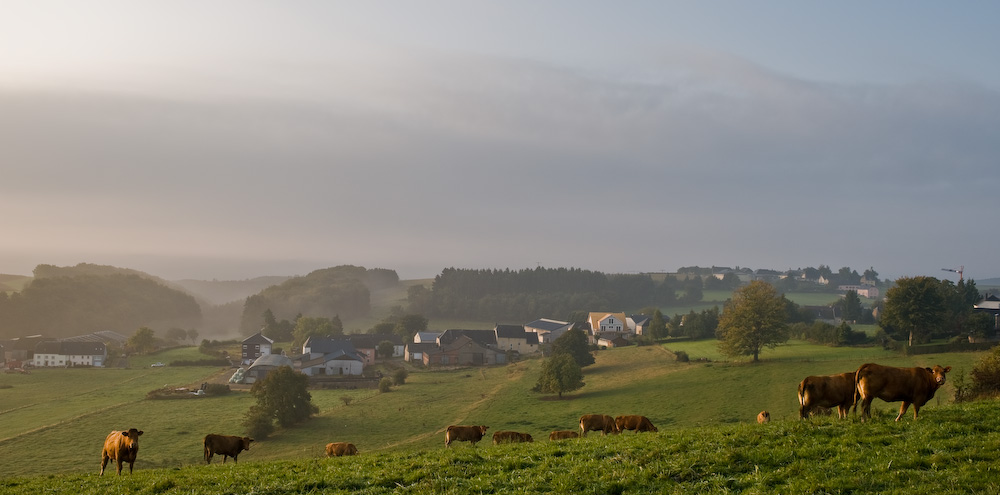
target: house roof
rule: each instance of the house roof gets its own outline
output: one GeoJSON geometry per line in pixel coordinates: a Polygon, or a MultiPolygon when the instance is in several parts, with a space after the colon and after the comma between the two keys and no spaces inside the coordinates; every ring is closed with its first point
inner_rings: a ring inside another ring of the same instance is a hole
{"type": "Polygon", "coordinates": [[[468,347],[478,348],[484,351],[491,352],[496,352],[495,350],[482,345],[466,335],[461,335],[456,340],[449,344],[440,348],[441,352],[449,352],[468,347]]]}
{"type": "Polygon", "coordinates": [[[350,340],[334,340],[328,337],[316,336],[310,336],[303,345],[303,349],[309,348],[311,354],[324,354],[324,355],[341,351],[352,354],[356,354],[356,350],[353,344],[350,340]]]}
{"type": "Polygon", "coordinates": [[[422,343],[436,343],[437,339],[442,334],[439,332],[417,332],[414,337],[414,342],[418,340],[422,343]]]}
{"type": "Polygon", "coordinates": [[[496,337],[496,333],[494,329],[486,330],[448,329],[439,338],[440,345],[444,347],[454,342],[461,336],[466,336],[480,345],[486,347],[495,347],[497,344],[496,337]]]}
{"type": "Polygon", "coordinates": [[[527,332],[525,331],[523,326],[519,325],[497,325],[495,329],[497,339],[498,338],[523,338],[527,332]]]}
{"type": "Polygon", "coordinates": [[[260,356],[250,365],[248,369],[264,366],[273,367],[287,366],[292,367],[294,362],[286,356],[275,354],[270,354],[268,355],[260,356]]]}
{"type": "Polygon", "coordinates": [[[592,331],[599,331],[600,327],[600,322],[610,317],[618,318],[624,326],[626,323],[626,315],[622,312],[615,313],[607,312],[590,312],[588,318],[592,331]]]}
{"type": "Polygon", "coordinates": [[[106,345],[102,342],[55,341],[39,342],[35,349],[35,353],[46,354],[52,354],[72,356],[77,355],[89,355],[93,356],[106,354],[106,345]]]}
{"type": "Polygon", "coordinates": [[[375,349],[381,342],[389,340],[394,345],[403,345],[402,337],[395,334],[353,334],[346,336],[355,348],[375,349]]]}
{"type": "Polygon", "coordinates": [[[649,316],[642,314],[637,314],[629,316],[638,327],[645,324],[651,320],[649,316]]]}
{"type": "Polygon", "coordinates": [[[244,344],[273,344],[273,340],[266,337],[262,335],[263,334],[259,332],[241,341],[244,344]]]}
{"type": "Polygon", "coordinates": [[[537,329],[547,331],[555,331],[570,325],[570,322],[566,322],[547,319],[539,319],[524,325],[524,327],[537,329]]]}
{"type": "Polygon", "coordinates": [[[128,337],[113,331],[100,331],[89,334],[78,336],[61,339],[63,341],[86,342],[102,342],[106,344],[111,343],[122,345],[128,340],[128,337]]]}

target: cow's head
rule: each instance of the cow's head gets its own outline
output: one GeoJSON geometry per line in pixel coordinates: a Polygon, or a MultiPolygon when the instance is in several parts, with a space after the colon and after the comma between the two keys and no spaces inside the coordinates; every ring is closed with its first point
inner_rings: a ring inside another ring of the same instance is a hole
{"type": "Polygon", "coordinates": [[[489,426],[481,425],[479,427],[481,434],[485,435],[486,432],[489,426]]]}
{"type": "Polygon", "coordinates": [[[126,431],[122,431],[121,434],[123,436],[126,447],[130,450],[138,450],[138,437],[142,435],[145,432],[132,428],[126,431]]]}
{"type": "Polygon", "coordinates": [[[946,373],[951,372],[951,365],[943,368],[937,365],[933,368],[925,368],[933,377],[934,381],[938,386],[942,386],[946,381],[946,373]]]}
{"type": "Polygon", "coordinates": [[[244,450],[249,450],[250,446],[250,443],[254,441],[255,440],[249,437],[243,437],[240,439],[241,443],[244,450]]]}

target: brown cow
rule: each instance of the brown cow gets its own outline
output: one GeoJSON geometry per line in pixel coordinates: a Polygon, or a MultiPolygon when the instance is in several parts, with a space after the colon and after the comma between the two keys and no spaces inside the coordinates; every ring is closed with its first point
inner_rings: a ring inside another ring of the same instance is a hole
{"type": "Polygon", "coordinates": [[[809,376],[801,381],[798,388],[798,397],[800,405],[800,419],[806,419],[812,414],[821,414],[821,408],[831,408],[835,406],[838,408],[838,417],[842,419],[846,418],[851,407],[855,402],[855,372],[831,375],[809,376]]]}
{"type": "Polygon", "coordinates": [[[208,434],[204,439],[204,457],[208,465],[215,454],[224,455],[224,465],[228,457],[232,457],[236,463],[238,456],[241,451],[250,449],[250,443],[254,441],[252,438],[226,435],[208,434]]]}
{"type": "Polygon", "coordinates": [[[533,439],[530,434],[511,431],[498,431],[493,434],[493,444],[499,444],[504,442],[513,443],[533,442],[533,439]]]}
{"type": "Polygon", "coordinates": [[[334,443],[328,443],[325,448],[325,450],[327,457],[357,455],[358,452],[354,444],[345,442],[336,442],[334,443]]]}
{"type": "Polygon", "coordinates": [[[766,423],[770,421],[770,415],[768,411],[765,410],[760,412],[757,416],[757,422],[760,424],[766,423]]]}
{"type": "Polygon", "coordinates": [[[550,433],[549,438],[550,441],[577,438],[580,436],[578,432],[571,430],[561,430],[559,431],[554,431],[550,433]]]}
{"type": "Polygon", "coordinates": [[[877,397],[887,402],[903,401],[895,421],[900,420],[911,403],[914,409],[914,421],[918,416],[919,408],[926,404],[946,381],[946,374],[951,370],[950,366],[945,367],[923,368],[917,367],[909,368],[889,367],[867,362],[858,369],[855,376],[856,394],[862,405],[862,420],[870,418],[870,406],[873,399],[877,397]]]}
{"type": "Polygon", "coordinates": [[[100,475],[103,475],[106,466],[109,460],[115,460],[117,464],[117,474],[121,475],[123,464],[126,461],[129,465],[129,472],[131,475],[135,463],[139,446],[138,439],[144,432],[131,427],[128,431],[112,431],[106,438],[102,451],[102,458],[100,475]]]}
{"type": "Polygon", "coordinates": [[[615,418],[615,422],[619,431],[632,430],[636,432],[657,432],[658,430],[647,417],[638,415],[623,415],[615,418]]]}
{"type": "Polygon", "coordinates": [[[450,447],[450,444],[454,441],[468,441],[474,446],[485,434],[489,426],[481,425],[473,426],[455,425],[447,426],[446,435],[446,447],[450,447]]]}
{"type": "Polygon", "coordinates": [[[589,414],[581,416],[580,421],[581,436],[586,436],[587,432],[592,430],[597,431],[602,431],[602,436],[610,432],[616,434],[620,432],[614,418],[607,415],[589,414]]]}

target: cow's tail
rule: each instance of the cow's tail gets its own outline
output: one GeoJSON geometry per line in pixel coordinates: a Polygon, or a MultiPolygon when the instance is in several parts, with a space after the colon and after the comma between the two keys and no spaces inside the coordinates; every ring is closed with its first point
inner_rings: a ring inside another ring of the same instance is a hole
{"type": "Polygon", "coordinates": [[[806,411],[806,404],[808,400],[809,386],[806,379],[799,383],[798,392],[798,398],[800,406],[800,419],[806,419],[808,415],[806,411]]]}
{"type": "Polygon", "coordinates": [[[862,377],[862,372],[865,368],[866,365],[862,365],[855,373],[854,382],[854,403],[852,407],[852,414],[856,415],[856,411],[858,403],[861,397],[860,390],[860,380],[862,377]]]}
{"type": "Polygon", "coordinates": [[[208,437],[206,436],[204,440],[204,458],[206,462],[210,462],[210,453],[208,437]]]}

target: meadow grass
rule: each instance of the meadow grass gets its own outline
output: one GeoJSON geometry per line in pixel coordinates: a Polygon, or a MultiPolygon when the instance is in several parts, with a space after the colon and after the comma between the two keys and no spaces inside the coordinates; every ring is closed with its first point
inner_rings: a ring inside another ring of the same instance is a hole
{"type": "MultiPolygon", "coordinates": [[[[328,441],[353,441],[366,458],[417,458],[443,448],[444,428],[450,424],[487,424],[491,431],[510,430],[528,432],[541,442],[551,430],[576,429],[579,416],[590,413],[647,415],[660,429],[661,435],[683,438],[691,428],[750,425],[762,408],[770,411],[775,422],[795,423],[798,407],[795,388],[804,376],[850,371],[867,361],[903,366],[943,364],[966,369],[983,353],[969,353],[900,357],[877,348],[853,349],[794,343],[762,355],[763,362],[725,361],[678,363],[670,351],[675,345],[618,348],[597,352],[597,363],[584,369],[585,386],[560,398],[532,392],[542,360],[532,359],[500,367],[413,371],[405,384],[383,394],[371,389],[310,391],[321,413],[301,426],[280,430],[241,455],[241,469],[245,464],[296,459],[295,469],[303,469],[302,459],[319,460],[328,441]],[[351,397],[347,406],[341,398],[351,397]]],[[[241,419],[254,400],[244,391],[223,396],[178,400],[145,400],[145,393],[158,387],[196,384],[220,369],[174,367],[121,370],[71,369],[40,370],[30,375],[0,375],[0,384],[10,383],[13,388],[0,388],[0,459],[4,460],[0,476],[97,473],[101,442],[110,430],[134,427],[145,430],[136,469],[143,472],[159,468],[187,471],[203,463],[201,441],[206,433],[242,434],[241,419]],[[39,444],[66,446],[55,449],[38,449],[39,444]]],[[[946,406],[953,393],[948,383],[921,413],[931,417],[946,406]]],[[[714,341],[686,343],[693,359],[714,349],[714,341]]],[[[875,401],[873,412],[894,418],[898,405],[875,401]]],[[[167,362],[173,354],[189,352],[179,348],[151,358],[167,362]]],[[[318,461],[317,466],[329,466],[342,460],[318,461]]],[[[557,483],[546,485],[556,492],[567,487],[557,483]]],[[[157,492],[144,484],[142,491],[157,492]]]]}
{"type": "Polygon", "coordinates": [[[918,495],[924,494],[997,493],[1000,488],[995,456],[1000,427],[995,401],[934,408],[918,421],[892,422],[892,415],[877,414],[867,423],[826,418],[807,421],[776,421],[761,425],[746,423],[663,429],[656,433],[591,436],[577,440],[493,446],[484,441],[474,448],[467,443],[418,451],[362,452],[356,457],[328,458],[311,457],[269,462],[256,461],[163,469],[138,469],[131,475],[98,477],[96,473],[0,478],[0,492],[11,495],[60,494],[250,494],[521,493],[525,494],[566,493],[604,494],[661,493],[671,494],[872,493],[918,495]]]}

